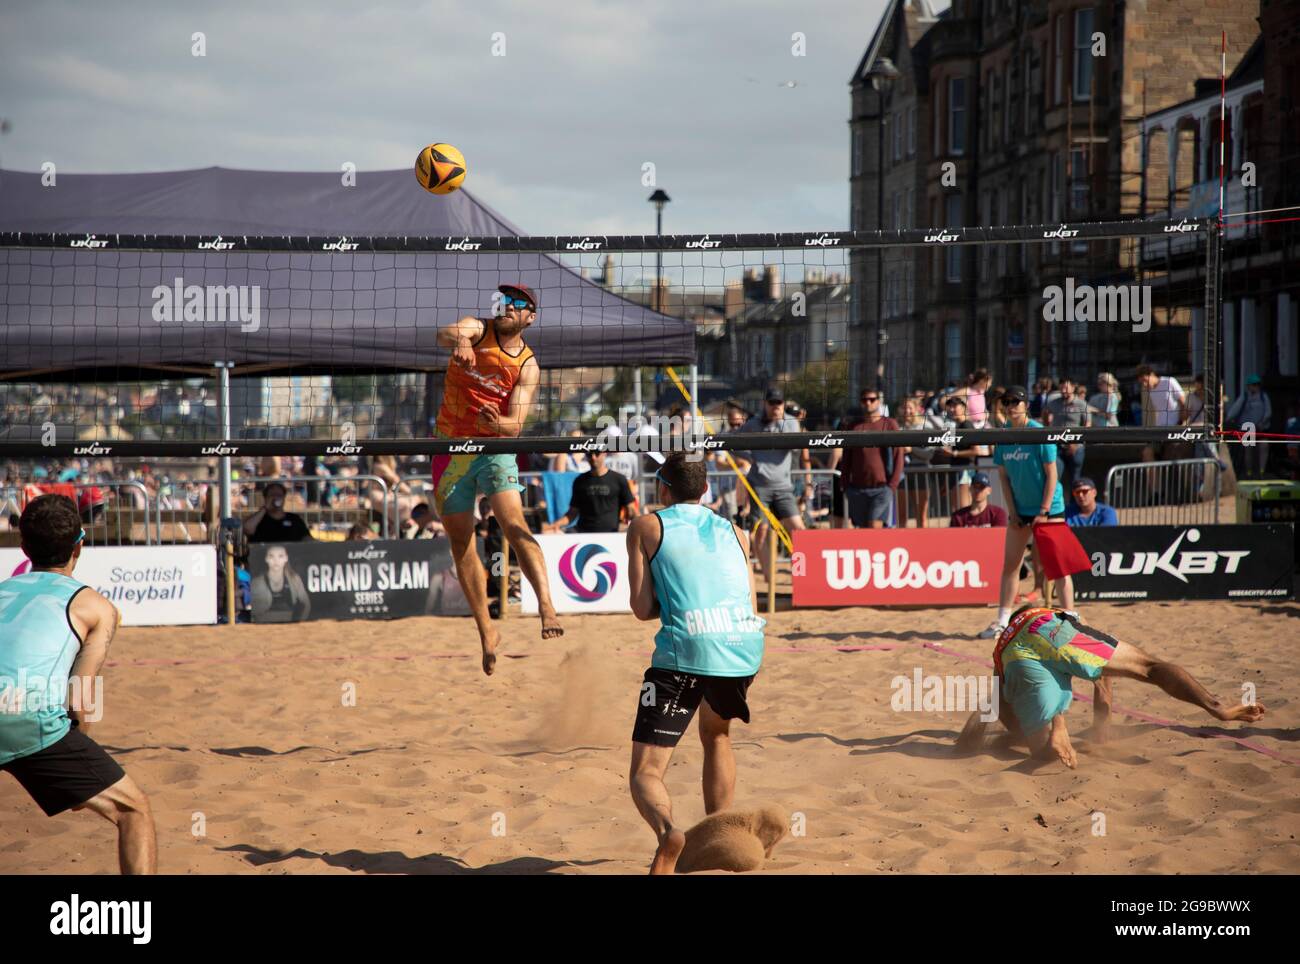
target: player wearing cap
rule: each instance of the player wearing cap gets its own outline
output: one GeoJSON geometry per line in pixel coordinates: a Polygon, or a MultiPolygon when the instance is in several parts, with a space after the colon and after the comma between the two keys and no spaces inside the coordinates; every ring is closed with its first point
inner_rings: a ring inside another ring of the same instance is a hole
{"type": "MultiPolygon", "coordinates": [[[[453,349],[435,430],[438,438],[518,437],[527,419],[539,381],[539,366],[522,333],[535,321],[538,301],[528,285],[502,284],[500,315],[487,319],[466,317],[438,332],[439,345],[453,349]]],[[[479,631],[485,674],[493,674],[500,637],[489,615],[486,587],[486,573],[476,550],[474,508],[479,495],[488,497],[494,514],[537,595],[544,639],[563,635],[551,598],[542,551],[524,520],[516,457],[509,454],[458,454],[435,455],[431,465],[436,507],[448,535],[459,580],[471,607],[479,631]]]]}

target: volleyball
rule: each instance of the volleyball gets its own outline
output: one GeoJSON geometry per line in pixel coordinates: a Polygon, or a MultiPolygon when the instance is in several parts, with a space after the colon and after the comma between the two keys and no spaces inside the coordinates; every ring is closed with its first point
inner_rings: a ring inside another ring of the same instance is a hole
{"type": "Polygon", "coordinates": [[[453,146],[445,143],[434,143],[423,148],[417,157],[415,168],[416,177],[422,187],[434,194],[447,194],[458,189],[462,184],[466,174],[465,160],[461,152],[453,146]]]}

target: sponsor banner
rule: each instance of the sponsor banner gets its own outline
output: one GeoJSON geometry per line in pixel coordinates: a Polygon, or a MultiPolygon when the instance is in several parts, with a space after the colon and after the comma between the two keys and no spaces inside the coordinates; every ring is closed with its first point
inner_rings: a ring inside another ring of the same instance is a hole
{"type": "Polygon", "coordinates": [[[239,250],[263,251],[394,252],[447,251],[482,253],[506,251],[560,252],[564,251],[743,250],[778,248],[865,248],[924,243],[939,244],[982,241],[1018,241],[1126,237],[1195,237],[1206,233],[1214,219],[1212,210],[1209,217],[1162,220],[984,227],[932,228],[871,231],[828,231],[694,235],[546,236],[541,235],[356,237],[266,236],[221,237],[182,235],[91,234],[0,232],[0,245],[8,247],[48,247],[96,250],[232,250],[225,246],[238,244],[239,250]]]}
{"type": "MultiPolygon", "coordinates": [[[[552,599],[557,611],[563,613],[586,612],[631,612],[627,572],[626,533],[555,533],[536,536],[544,555],[552,599]]],[[[521,580],[521,603],[523,613],[538,613],[538,598],[527,578],[521,580]]]]}
{"type": "Polygon", "coordinates": [[[793,601],[795,606],[888,605],[967,605],[997,602],[1006,534],[1005,528],[907,529],[801,530],[794,532],[793,601]]]}
{"type": "Polygon", "coordinates": [[[0,439],[0,454],[16,457],[110,456],[118,458],[259,456],[264,455],[451,454],[507,454],[574,451],[730,451],[877,446],[959,446],[975,444],[1032,444],[1068,442],[1142,444],[1212,440],[1212,435],[1203,427],[1160,428],[1134,426],[1055,430],[1040,428],[989,428],[977,430],[869,431],[778,433],[687,434],[683,436],[658,437],[641,434],[584,438],[531,436],[460,439],[304,439],[115,441],[70,441],[44,445],[39,437],[0,439]]]}
{"type": "MultiPolygon", "coordinates": [[[[122,613],[124,626],[216,624],[217,618],[217,599],[218,583],[215,548],[209,545],[164,546],[84,547],[71,577],[93,588],[114,603],[122,613]]],[[[30,570],[30,562],[20,549],[0,548],[0,579],[30,570]]]]}
{"type": "Polygon", "coordinates": [[[452,565],[449,545],[446,539],[426,540],[380,540],[339,542],[261,543],[250,546],[252,618],[257,623],[290,622],[320,619],[386,619],[424,615],[467,615],[470,611],[452,565]]]}
{"type": "Polygon", "coordinates": [[[1074,575],[1075,599],[1081,601],[1220,599],[1288,599],[1294,595],[1293,570],[1295,559],[1294,536],[1290,525],[1139,526],[1081,527],[1074,530],[1093,563],[1091,571],[1074,575]]]}

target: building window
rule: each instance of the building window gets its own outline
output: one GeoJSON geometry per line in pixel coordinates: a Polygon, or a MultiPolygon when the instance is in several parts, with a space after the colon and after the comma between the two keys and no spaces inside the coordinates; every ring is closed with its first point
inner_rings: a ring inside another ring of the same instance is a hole
{"type": "MultiPolygon", "coordinates": [[[[1029,190],[1026,178],[1022,179],[1019,186],[1020,202],[1020,224],[1029,224],[1029,190]]],[[[1019,245],[1020,253],[1020,268],[1023,273],[1028,268],[1027,257],[1029,245],[1021,241],[1019,245]]]]}
{"type": "Polygon", "coordinates": [[[1053,96],[1052,100],[1053,104],[1059,104],[1063,101],[1064,61],[1064,23],[1063,16],[1059,14],[1055,17],[1054,26],[1054,63],[1053,96]]]}
{"type": "Polygon", "coordinates": [[[964,376],[965,372],[962,362],[962,338],[961,326],[959,322],[948,322],[945,329],[945,353],[946,381],[954,384],[964,376]]]}
{"type": "Polygon", "coordinates": [[[1001,106],[999,85],[1000,81],[995,72],[989,71],[990,108],[989,141],[990,146],[996,146],[999,142],[999,133],[1001,129],[1000,116],[1001,106]]]}
{"type": "Polygon", "coordinates": [[[900,112],[893,115],[892,122],[894,126],[893,137],[893,158],[895,162],[901,161],[903,157],[903,149],[904,123],[905,113],[900,112]]]}
{"type": "Polygon", "coordinates": [[[1085,101],[1090,99],[1093,79],[1093,58],[1091,52],[1092,37],[1094,30],[1094,8],[1082,8],[1075,11],[1074,18],[1074,46],[1073,95],[1075,101],[1085,101]]]}
{"type": "Polygon", "coordinates": [[[903,196],[902,192],[895,192],[891,197],[892,226],[894,230],[899,230],[903,227],[902,222],[902,212],[903,196]]]}
{"type": "Polygon", "coordinates": [[[915,104],[908,108],[908,141],[907,153],[910,158],[916,154],[916,130],[917,116],[915,104]]]}
{"type": "Polygon", "coordinates": [[[1032,57],[1030,51],[1025,51],[1023,55],[1022,70],[1022,131],[1027,134],[1031,131],[1031,111],[1030,106],[1033,88],[1031,83],[1032,69],[1032,57]]]}
{"type": "Polygon", "coordinates": [[[1088,151],[1083,148],[1072,148],[1070,154],[1070,216],[1081,216],[1087,213],[1089,197],[1088,182],[1088,151]]]}
{"type": "MultiPolygon", "coordinates": [[[[999,223],[1005,225],[1009,223],[1008,192],[1005,188],[998,191],[998,209],[999,223]]],[[[1007,255],[1008,243],[998,244],[998,276],[1005,276],[1007,272],[1007,255]]]]}
{"type": "MultiPolygon", "coordinates": [[[[980,281],[986,281],[991,275],[991,260],[990,255],[993,245],[985,244],[977,247],[978,270],[980,281]]],[[[981,224],[986,227],[992,227],[990,193],[986,190],[981,192],[979,213],[981,224]]]]}
{"type": "Polygon", "coordinates": [[[1013,109],[1012,71],[1010,59],[1003,67],[1003,81],[1002,86],[1004,102],[1003,125],[1003,141],[1009,145],[1011,140],[1013,109]]]}
{"type": "MultiPolygon", "coordinates": [[[[951,283],[961,282],[961,261],[962,247],[954,244],[946,249],[946,280],[951,283]]],[[[958,228],[962,226],[962,195],[958,194],[946,196],[946,228],[958,228]]]]}
{"type": "MultiPolygon", "coordinates": [[[[1063,156],[1057,152],[1051,152],[1049,156],[1049,173],[1050,183],[1049,188],[1050,222],[1059,224],[1062,220],[1062,207],[1061,188],[1063,177],[1063,156]]],[[[1056,256],[1060,251],[1060,244],[1058,240],[1052,240],[1050,247],[1051,253],[1056,256]]]]}
{"type": "Polygon", "coordinates": [[[931,148],[932,156],[940,156],[944,153],[942,141],[942,125],[943,111],[941,102],[942,92],[942,85],[940,84],[935,92],[933,107],[934,126],[933,131],[933,140],[931,148]]]}
{"type": "Polygon", "coordinates": [[[910,229],[916,227],[915,216],[915,188],[909,188],[907,192],[907,198],[905,214],[905,227],[910,229]]]}
{"type": "Polygon", "coordinates": [[[863,172],[864,138],[865,133],[863,128],[859,125],[854,133],[852,145],[852,175],[855,177],[861,176],[863,172]]]}
{"type": "Polygon", "coordinates": [[[966,78],[953,78],[949,80],[948,91],[949,102],[948,107],[948,141],[949,153],[955,155],[964,154],[965,140],[966,96],[966,78]]]}

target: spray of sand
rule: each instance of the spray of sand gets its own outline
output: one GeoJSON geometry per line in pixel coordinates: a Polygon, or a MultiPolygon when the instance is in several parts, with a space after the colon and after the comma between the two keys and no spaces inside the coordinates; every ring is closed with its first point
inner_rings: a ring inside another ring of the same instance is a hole
{"type": "Polygon", "coordinates": [[[555,699],[543,715],[542,723],[535,737],[536,743],[549,749],[561,750],[581,746],[608,746],[618,738],[614,710],[616,697],[610,664],[602,658],[596,644],[590,643],[571,650],[565,655],[557,671],[557,683],[555,699]]]}

